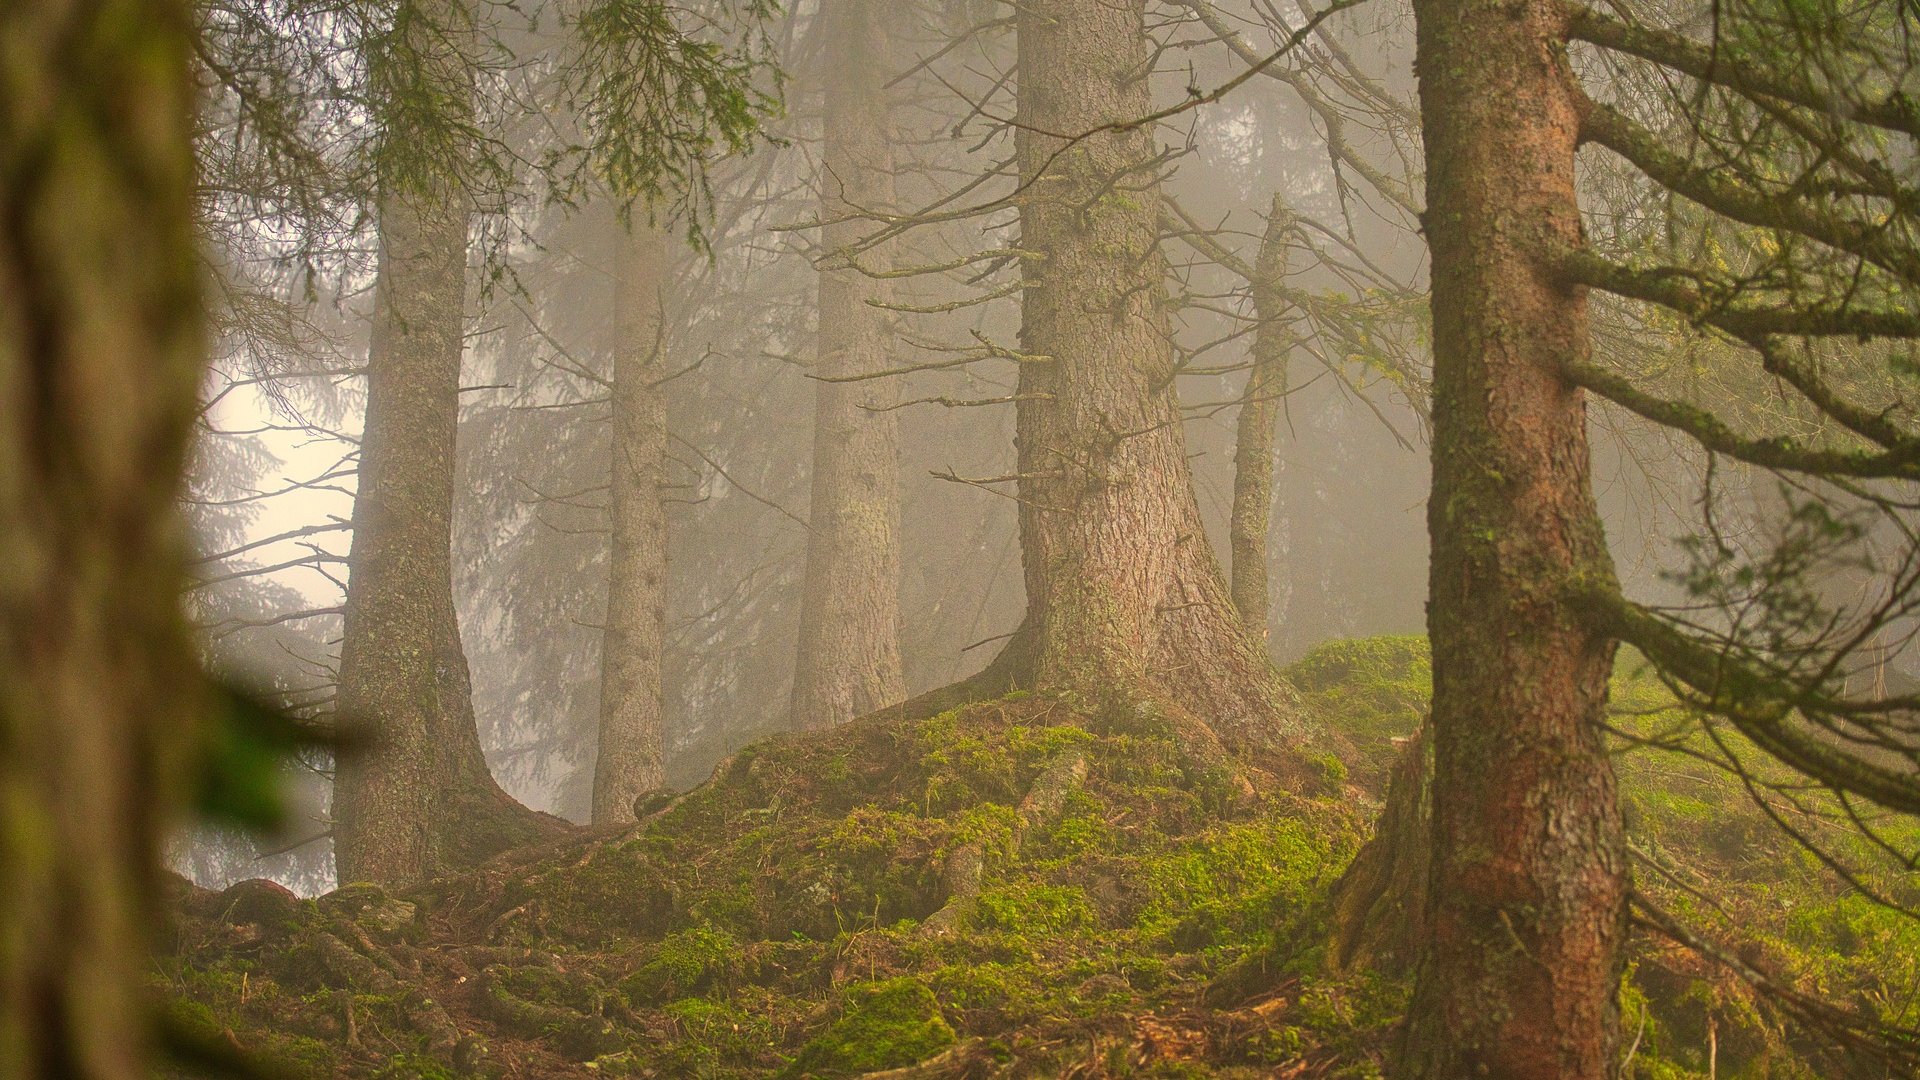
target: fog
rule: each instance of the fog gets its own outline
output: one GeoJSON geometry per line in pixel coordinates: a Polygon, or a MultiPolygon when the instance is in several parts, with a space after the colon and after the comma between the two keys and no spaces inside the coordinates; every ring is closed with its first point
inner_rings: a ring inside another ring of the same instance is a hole
{"type": "Polygon", "coordinates": [[[1920,24],[1901,2],[1446,0],[25,0],[0,35],[0,733],[0,1069],[32,1077],[867,1079],[1920,1076],[1920,24]]]}
{"type": "MultiPolygon", "coordinates": [[[[1259,319],[1247,279],[1274,205],[1296,217],[1280,257],[1291,304],[1268,541],[1267,651],[1283,665],[1329,639],[1424,632],[1428,383],[1425,251],[1413,212],[1421,182],[1407,11],[1373,4],[1332,17],[1308,49],[1213,103],[1165,119],[1156,134],[1170,207],[1161,246],[1169,266],[1174,350],[1195,490],[1211,546],[1226,563],[1236,434],[1259,319]]],[[[787,728],[807,538],[819,268],[832,260],[820,242],[822,96],[831,78],[817,11],[800,2],[773,29],[788,84],[785,111],[756,144],[713,165],[711,220],[701,246],[680,243],[672,206],[632,208],[632,228],[674,230],[660,325],[668,435],[666,631],[661,680],[669,787],[684,791],[736,749],[787,728]]],[[[615,263],[631,215],[607,201],[542,202],[539,177],[521,178],[528,198],[487,205],[473,234],[459,421],[453,582],[480,735],[492,771],[515,799],[579,823],[589,818],[606,615],[615,263]]],[[[1012,203],[1013,40],[991,3],[902,4],[890,15],[901,72],[889,85],[898,213],[867,225],[896,244],[891,326],[899,408],[899,648],[908,696],[958,681],[987,662],[1024,614],[1016,499],[984,479],[1014,474],[1013,397],[1020,304],[1012,203]]],[[[189,509],[208,557],[191,599],[218,663],[274,686],[300,711],[329,713],[348,569],[373,265],[363,249],[320,268],[288,262],[250,233],[253,249],[232,252],[230,306],[207,396],[189,509]]],[[[1703,462],[1625,414],[1598,412],[1594,472],[1611,545],[1632,592],[1671,596],[1672,542],[1695,523],[1703,462]]],[[[1153,17],[1155,99],[1176,102],[1227,82],[1286,39],[1285,14],[1270,5],[1225,4],[1168,6],[1153,17]]],[[[302,769],[303,821],[270,842],[206,836],[182,845],[177,859],[203,885],[268,874],[310,893],[330,883],[324,757],[302,769]],[[256,862],[252,849],[291,850],[256,862]]],[[[550,116],[518,116],[498,137],[530,157],[555,126],[550,116]]],[[[505,40],[527,42],[552,31],[506,25],[505,40]]]]}

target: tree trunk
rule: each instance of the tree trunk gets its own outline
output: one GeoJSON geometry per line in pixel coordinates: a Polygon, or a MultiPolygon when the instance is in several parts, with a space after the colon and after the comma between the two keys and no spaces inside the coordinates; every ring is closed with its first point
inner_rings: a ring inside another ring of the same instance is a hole
{"type": "MultiPolygon", "coordinates": [[[[467,665],[453,601],[450,548],[470,204],[457,178],[423,164],[401,182],[389,182],[381,198],[376,310],[367,367],[367,387],[337,701],[344,723],[363,726],[374,742],[365,752],[342,755],[336,771],[333,808],[337,879],[398,887],[481,861],[506,848],[557,834],[562,823],[518,805],[495,784],[479,747],[467,665]]],[[[472,85],[460,47],[472,34],[470,12],[450,3],[411,23],[421,57],[446,69],[434,73],[445,85],[472,85]]]]}
{"type": "Polygon", "coordinates": [[[1069,144],[1067,137],[1138,119],[1152,110],[1147,77],[1153,49],[1144,28],[1144,0],[1034,0],[1017,7],[1022,241],[1025,281],[1017,434],[1021,534],[1029,609],[1027,628],[1012,647],[1030,650],[1031,681],[1040,685],[1137,686],[1195,712],[1235,745],[1276,745],[1305,734],[1266,658],[1240,623],[1198,514],[1175,391],[1166,307],[1165,262],[1157,247],[1160,188],[1151,126],[1104,129],[1069,144]]]}
{"type": "Polygon", "coordinates": [[[1602,1078],[1613,1072],[1626,862],[1613,774],[1601,730],[1614,643],[1586,627],[1565,599],[1573,581],[1612,583],[1612,572],[1591,491],[1584,396],[1558,376],[1563,362],[1584,360],[1589,349],[1585,293],[1557,282],[1531,253],[1542,241],[1580,242],[1573,164],[1578,126],[1565,46],[1565,7],[1547,0],[1416,0],[1417,56],[1428,173],[1425,224],[1432,255],[1435,384],[1429,626],[1433,650],[1434,822],[1428,941],[1410,1010],[1402,1072],[1408,1077],[1602,1078]]]}
{"type": "MultiPolygon", "coordinates": [[[[895,379],[817,382],[810,528],[792,705],[794,724],[803,729],[826,728],[903,699],[905,686],[899,650],[900,507],[897,418],[888,408],[898,400],[895,379]]],[[[885,86],[893,71],[886,0],[824,0],[821,17],[827,22],[825,133],[820,188],[824,251],[819,278],[818,376],[829,381],[894,367],[893,315],[881,306],[892,299],[888,284],[851,266],[855,247],[894,204],[894,162],[885,86]]],[[[887,248],[858,253],[860,264],[877,271],[887,268],[887,248]]]]}
{"type": "Polygon", "coordinates": [[[619,342],[612,387],[611,530],[608,600],[603,641],[599,736],[593,788],[593,820],[598,824],[633,822],[636,801],[664,785],[664,732],[661,697],[667,555],[665,517],[661,494],[667,459],[667,432],[661,378],[665,237],[657,230],[635,221],[631,235],[619,237],[615,291],[616,319],[619,342]]]}
{"type": "Polygon", "coordinates": [[[1258,324],[1252,348],[1252,367],[1237,419],[1233,495],[1229,526],[1231,554],[1231,597],[1249,637],[1264,643],[1269,633],[1270,605],[1268,551],[1275,468],[1275,431],[1287,385],[1292,329],[1283,319],[1287,308],[1280,292],[1286,272],[1286,237],[1293,220],[1281,197],[1275,196],[1251,285],[1258,324]]]}
{"type": "Polygon", "coordinates": [[[185,553],[175,507],[204,356],[193,212],[191,33],[188,6],[168,0],[16,0],[0,6],[0,207],[0,527],[0,818],[0,1075],[21,1080],[133,1080],[147,1076],[150,1015],[143,987],[160,842],[182,800],[185,769],[201,708],[195,650],[179,615],[185,553]]]}
{"type": "Polygon", "coordinates": [[[1425,726],[1404,745],[1391,773],[1385,805],[1372,836],[1330,891],[1331,927],[1327,962],[1336,970],[1377,968],[1401,973],[1412,968],[1426,939],[1425,916],[1431,870],[1432,836],[1432,738],[1425,726]]]}

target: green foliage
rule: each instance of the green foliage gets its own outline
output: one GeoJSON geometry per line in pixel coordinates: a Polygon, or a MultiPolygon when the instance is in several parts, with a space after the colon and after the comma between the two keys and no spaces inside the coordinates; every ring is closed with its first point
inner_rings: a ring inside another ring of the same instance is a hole
{"type": "Polygon", "coordinates": [[[897,979],[856,987],[847,994],[843,1014],[826,1031],[808,1043],[781,1076],[794,1079],[850,1076],[916,1064],[953,1044],[957,1038],[928,987],[917,980],[897,979]]]}
{"type": "Polygon", "coordinates": [[[578,111],[585,136],[581,144],[555,156],[551,171],[573,186],[600,185],[626,208],[638,201],[651,217],[662,206],[677,210],[684,219],[689,240],[700,245],[712,198],[706,171],[718,154],[745,150],[765,120],[779,112],[777,50],[765,26],[781,9],[776,0],[744,0],[713,6],[697,22],[681,6],[644,0],[591,0],[573,20],[578,50],[564,61],[561,74],[568,101],[578,111]]]}
{"type": "Polygon", "coordinates": [[[266,703],[261,696],[228,680],[209,679],[212,711],[203,729],[194,808],[208,823],[263,830],[282,826],[286,813],[282,791],[285,767],[299,751],[324,744],[324,740],[295,717],[266,703]]]}

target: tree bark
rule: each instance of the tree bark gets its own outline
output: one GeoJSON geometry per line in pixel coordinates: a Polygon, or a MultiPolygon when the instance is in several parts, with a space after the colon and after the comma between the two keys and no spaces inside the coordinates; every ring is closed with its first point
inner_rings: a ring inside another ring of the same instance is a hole
{"type": "Polygon", "coordinates": [[[1252,347],[1252,366],[1237,419],[1233,494],[1229,526],[1231,557],[1231,597],[1248,635],[1263,644],[1268,638],[1271,603],[1268,576],[1268,550],[1275,471],[1275,430],[1286,391],[1292,330],[1285,322],[1286,306],[1281,291],[1286,270],[1286,236],[1293,218],[1280,197],[1275,196],[1256,264],[1254,281],[1250,283],[1258,323],[1252,347]]]}
{"type": "Polygon", "coordinates": [[[143,986],[160,843],[179,806],[202,709],[196,653],[180,615],[185,547],[175,508],[205,353],[193,219],[191,20],[187,5],[169,0],[16,0],[0,7],[0,268],[0,807],[0,1075],[28,1080],[133,1080],[147,1076],[151,1017],[143,986]]]}
{"type": "Polygon", "coordinates": [[[636,802],[665,784],[662,681],[667,565],[666,525],[661,493],[668,451],[664,396],[660,386],[663,328],[662,293],[667,245],[662,232],[635,221],[630,235],[619,237],[615,302],[619,349],[612,384],[611,531],[608,601],[603,636],[599,736],[593,788],[593,820],[599,824],[633,822],[636,802]]]}
{"type": "Polygon", "coordinates": [[[1159,179],[1152,128],[1122,126],[1152,111],[1147,75],[1153,53],[1144,26],[1144,0],[1035,0],[1017,7],[1022,248],[1036,253],[1026,259],[1017,435],[1021,535],[1029,609],[1027,628],[1012,647],[1029,650],[1032,683],[1079,687],[1133,684],[1192,711],[1237,745],[1279,745],[1305,735],[1265,655],[1241,625],[1200,521],[1175,392],[1163,257],[1158,249],[1159,179]]]}
{"type": "Polygon", "coordinates": [[[1563,363],[1585,361],[1589,350],[1585,293],[1557,281],[1532,254],[1543,243],[1579,244],[1574,165],[1578,120],[1565,46],[1565,7],[1549,0],[1416,0],[1417,57],[1425,141],[1435,360],[1429,628],[1433,649],[1434,819],[1427,943],[1410,1009],[1402,1071],[1408,1077],[1606,1078],[1614,1064],[1626,865],[1615,783],[1601,728],[1614,643],[1585,625],[1566,600],[1574,582],[1612,583],[1612,570],[1591,491],[1584,395],[1558,375],[1563,363]]]}
{"type": "MultiPolygon", "coordinates": [[[[470,202],[457,176],[422,165],[401,182],[388,182],[380,200],[380,251],[346,604],[337,703],[344,724],[362,726],[373,741],[366,751],[342,755],[336,769],[333,808],[337,875],[340,882],[368,881],[391,889],[478,862],[507,848],[558,834],[561,822],[521,807],[494,782],[479,746],[467,667],[453,599],[450,553],[470,202]]],[[[473,34],[470,12],[455,2],[439,4],[409,24],[424,62],[442,66],[435,83],[472,88],[463,47],[473,34]]]]}
{"type": "Polygon", "coordinates": [[[1426,939],[1425,916],[1431,872],[1432,834],[1432,738],[1425,726],[1404,745],[1391,773],[1385,805],[1372,836],[1330,891],[1331,928],[1327,959],[1334,970],[1377,969],[1403,973],[1413,966],[1426,939]]]}
{"type": "MultiPolygon", "coordinates": [[[[792,707],[795,727],[823,729],[902,700],[905,686],[899,650],[900,507],[897,418],[888,408],[897,402],[898,386],[891,378],[848,382],[817,381],[810,526],[792,707]]],[[[825,125],[820,197],[824,248],[819,277],[818,377],[830,381],[893,367],[894,336],[889,284],[852,266],[856,246],[894,205],[894,159],[885,84],[893,70],[886,0],[824,0],[821,17],[827,22],[825,125]]],[[[877,271],[888,267],[888,248],[857,253],[861,264],[877,271]]]]}

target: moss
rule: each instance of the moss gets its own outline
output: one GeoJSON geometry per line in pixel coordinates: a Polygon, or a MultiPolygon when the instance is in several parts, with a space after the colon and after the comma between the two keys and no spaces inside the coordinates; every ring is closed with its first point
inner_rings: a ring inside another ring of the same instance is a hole
{"type": "Polygon", "coordinates": [[[898,979],[857,987],[848,993],[843,1013],[827,1030],[809,1042],[781,1076],[789,1078],[823,1078],[849,1076],[915,1064],[951,1046],[957,1038],[927,986],[916,980],[898,979]]]}
{"type": "Polygon", "coordinates": [[[989,961],[952,964],[927,973],[925,980],[941,1002],[965,1018],[967,1027],[992,1030],[1021,1022],[1042,1014],[1054,1003],[1059,988],[1031,960],[1024,964],[989,961]]]}
{"type": "Polygon", "coordinates": [[[731,934],[704,925],[673,933],[662,940],[654,956],[620,983],[620,989],[631,1002],[643,1005],[689,995],[706,989],[725,978],[734,969],[741,945],[731,934]]]}
{"type": "Polygon", "coordinates": [[[1162,936],[1176,948],[1192,949],[1238,941],[1256,945],[1282,922],[1287,912],[1302,910],[1344,868],[1357,846],[1357,837],[1339,834],[1327,835],[1288,815],[1246,823],[1217,827],[1160,855],[1140,862],[1134,871],[1145,899],[1137,921],[1143,931],[1162,936]]]}
{"type": "Polygon", "coordinates": [[[1032,884],[1023,886],[1005,886],[984,891],[978,899],[975,921],[982,930],[995,930],[1023,936],[1054,936],[1089,933],[1098,929],[1099,920],[1084,890],[1079,887],[1032,884]]]}
{"type": "Polygon", "coordinates": [[[162,1007],[162,1022],[167,1029],[186,1040],[194,1042],[211,1042],[221,1037],[224,1027],[211,1007],[202,1001],[179,998],[169,998],[164,1001],[162,1007]]]}
{"type": "Polygon", "coordinates": [[[334,1072],[336,1054],[328,1044],[316,1038],[298,1035],[288,1035],[272,1039],[267,1045],[262,1056],[274,1064],[274,1075],[285,1077],[325,1076],[334,1072]]]}
{"type": "Polygon", "coordinates": [[[1019,815],[1012,806],[996,803],[984,803],[967,809],[956,815],[952,823],[948,843],[943,849],[943,854],[961,845],[978,844],[989,857],[1006,857],[1015,850],[1015,838],[1020,828],[1019,815]]]}
{"type": "Polygon", "coordinates": [[[1342,732],[1358,754],[1350,764],[1357,779],[1374,787],[1382,787],[1395,756],[1395,740],[1410,736],[1419,728],[1431,694],[1431,662],[1426,639],[1418,635],[1334,641],[1317,646],[1282,672],[1312,715],[1323,717],[1342,732]]]}
{"type": "Polygon", "coordinates": [[[669,926],[679,899],[674,890],[672,877],[637,844],[580,867],[561,872],[550,872],[527,882],[524,892],[546,922],[546,933],[582,946],[597,946],[624,937],[652,937],[664,931],[669,926]]]}
{"type": "Polygon", "coordinates": [[[618,1049],[625,1041],[615,1026],[602,1012],[607,994],[598,980],[587,974],[535,967],[510,969],[495,967],[483,971],[482,986],[490,1016],[504,1033],[544,1043],[571,1060],[587,1060],[618,1049]]]}
{"type": "Polygon", "coordinates": [[[372,1080],[463,1080],[458,1072],[424,1054],[408,1052],[396,1055],[372,1075],[372,1080]]]}
{"type": "Polygon", "coordinates": [[[1307,981],[1302,987],[1293,1012],[1294,1022],[1320,1047],[1333,1051],[1338,1059],[1349,1062],[1351,1068],[1378,1068],[1384,1060],[1383,1048],[1390,1044],[1392,1034],[1404,1014],[1411,987],[1406,981],[1371,972],[1361,972],[1335,977],[1323,977],[1307,981]]]}
{"type": "Polygon", "coordinates": [[[1098,802],[1081,790],[1069,794],[1061,815],[1051,826],[1027,836],[1022,847],[1030,856],[1040,860],[1069,860],[1097,853],[1116,851],[1124,842],[1124,836],[1100,814],[1098,802]]]}
{"type": "Polygon", "coordinates": [[[596,1013],[601,1009],[605,995],[603,984],[589,972],[538,966],[489,969],[497,985],[524,1001],[539,1005],[560,1007],[586,1013],[596,1013]]]}
{"type": "Polygon", "coordinates": [[[1337,784],[1347,779],[1349,774],[1346,764],[1337,754],[1325,753],[1312,757],[1311,762],[1326,782],[1333,784],[1337,784]]]}

